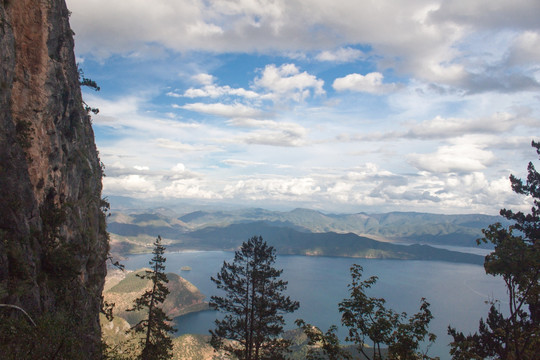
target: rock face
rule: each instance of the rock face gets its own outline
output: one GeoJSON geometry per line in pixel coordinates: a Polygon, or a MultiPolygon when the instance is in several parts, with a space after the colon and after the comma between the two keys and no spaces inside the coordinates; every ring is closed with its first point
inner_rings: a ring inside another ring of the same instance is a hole
{"type": "Polygon", "coordinates": [[[69,13],[63,0],[0,0],[0,303],[20,306],[36,319],[45,313],[66,313],[79,325],[73,331],[80,332],[81,350],[91,358],[98,358],[100,334],[99,320],[100,298],[106,272],[105,262],[108,251],[108,240],[102,208],[105,204],[101,198],[102,170],[95,145],[90,119],[82,103],[78,72],[73,51],[73,34],[69,25],[69,13]]]}

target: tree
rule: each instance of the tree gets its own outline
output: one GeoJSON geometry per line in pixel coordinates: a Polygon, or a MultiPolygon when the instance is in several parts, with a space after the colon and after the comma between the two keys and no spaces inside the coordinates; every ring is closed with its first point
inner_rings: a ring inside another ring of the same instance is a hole
{"type": "Polygon", "coordinates": [[[310,324],[305,323],[303,319],[299,319],[295,322],[304,332],[308,339],[308,345],[316,345],[316,347],[311,347],[308,351],[306,357],[307,360],[352,360],[353,358],[351,354],[346,350],[342,346],[337,335],[337,326],[333,325],[324,333],[318,328],[310,324]]]}
{"type": "MultiPolygon", "coordinates": [[[[437,337],[427,330],[430,322],[433,317],[429,308],[430,304],[422,297],[420,311],[409,318],[406,313],[397,313],[391,309],[387,309],[385,305],[385,299],[366,296],[366,290],[372,287],[378,279],[375,275],[365,280],[361,280],[363,270],[362,266],[355,264],[350,268],[352,281],[349,285],[350,297],[339,303],[339,310],[342,315],[342,324],[349,329],[346,340],[354,343],[358,346],[358,350],[366,359],[380,360],[384,358],[391,359],[433,359],[427,356],[427,350],[423,353],[419,350],[421,342],[427,339],[431,345],[437,337]],[[372,345],[371,351],[366,351],[367,345],[372,345]],[[370,340],[371,344],[366,343],[366,337],[370,340]]],[[[301,320],[297,320],[297,325],[301,326],[310,340],[310,344],[321,343],[321,349],[330,360],[351,359],[352,355],[346,352],[339,343],[336,333],[336,329],[333,325],[324,335],[319,329],[312,330],[313,326],[305,323],[301,320]]],[[[307,359],[321,359],[315,351],[311,351],[307,359]]]]}
{"type": "Polygon", "coordinates": [[[146,291],[139,298],[135,299],[135,305],[127,311],[140,311],[144,310],[148,311],[147,316],[136,324],[131,328],[135,333],[144,334],[140,341],[142,351],[139,358],[142,360],[155,360],[170,359],[172,356],[172,341],[169,335],[176,330],[170,325],[171,319],[167,317],[159,305],[163,303],[169,293],[167,286],[168,280],[164,272],[166,259],[163,255],[165,247],[161,243],[162,237],[158,236],[154,243],[153,256],[150,263],[152,270],[148,270],[142,275],[137,274],[139,278],[150,280],[152,285],[151,289],[146,291]]]}
{"type": "MultiPolygon", "coordinates": [[[[506,228],[498,222],[483,230],[484,237],[477,242],[490,242],[495,246],[493,252],[486,256],[484,266],[486,273],[495,276],[502,276],[508,295],[508,310],[507,317],[500,309],[500,305],[493,301],[486,320],[481,319],[478,333],[466,335],[449,326],[449,334],[455,339],[451,344],[451,353],[454,359],[538,359],[540,355],[540,287],[539,279],[540,269],[540,175],[530,161],[526,183],[514,176],[510,176],[511,186],[515,193],[532,197],[533,205],[530,214],[503,209],[499,213],[514,223],[506,228]]],[[[532,141],[532,145],[540,156],[540,142],[532,141]]]]}
{"type": "Polygon", "coordinates": [[[264,242],[262,237],[254,236],[247,241],[243,243],[239,251],[235,252],[234,260],[230,263],[224,262],[223,267],[215,278],[211,278],[218,288],[225,292],[225,296],[212,296],[210,305],[220,311],[226,314],[223,320],[215,320],[216,329],[210,331],[212,337],[211,344],[217,350],[222,350],[243,360],[282,359],[290,344],[287,340],[277,337],[283,332],[284,319],[283,314],[293,312],[298,309],[299,303],[283,295],[288,283],[279,279],[283,271],[273,268],[276,258],[275,249],[264,242]]]}

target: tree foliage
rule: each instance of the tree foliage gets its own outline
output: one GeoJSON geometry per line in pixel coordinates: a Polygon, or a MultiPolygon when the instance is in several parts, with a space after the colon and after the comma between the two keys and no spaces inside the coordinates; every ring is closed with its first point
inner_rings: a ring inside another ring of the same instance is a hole
{"type": "Polygon", "coordinates": [[[166,259],[163,255],[165,247],[161,243],[162,237],[158,236],[154,243],[153,256],[150,263],[152,271],[147,270],[143,275],[137,274],[139,278],[150,280],[152,285],[151,289],[144,292],[139,298],[135,299],[135,305],[127,311],[148,311],[147,316],[132,327],[131,330],[138,334],[144,334],[140,341],[142,351],[139,357],[142,360],[159,360],[170,359],[172,356],[172,341],[169,335],[176,330],[170,325],[171,320],[158,305],[163,304],[169,292],[167,286],[168,280],[164,272],[166,259]]]}
{"type": "Polygon", "coordinates": [[[337,335],[337,326],[333,325],[324,333],[318,328],[310,324],[305,323],[303,319],[299,319],[294,323],[302,329],[308,338],[308,345],[312,346],[308,351],[306,358],[308,360],[352,360],[353,358],[349,352],[343,348],[337,335]]]}
{"type": "Polygon", "coordinates": [[[288,283],[279,279],[283,271],[274,268],[276,256],[274,248],[268,245],[261,237],[254,236],[247,241],[243,243],[239,251],[235,252],[234,260],[230,263],[225,262],[216,277],[211,279],[219,289],[225,292],[225,296],[212,296],[210,305],[220,311],[226,314],[222,320],[216,320],[216,328],[210,331],[212,337],[211,344],[217,350],[222,350],[243,360],[283,359],[290,343],[278,336],[283,332],[284,321],[283,314],[296,311],[300,304],[283,295],[288,283]]]}
{"type": "MultiPolygon", "coordinates": [[[[342,315],[342,324],[348,328],[348,335],[345,340],[356,344],[360,353],[366,358],[375,360],[388,359],[433,359],[427,355],[427,350],[421,353],[420,346],[426,339],[431,345],[437,337],[432,333],[428,332],[428,327],[433,316],[429,308],[430,304],[422,297],[420,311],[410,317],[405,313],[398,313],[391,309],[387,308],[385,299],[381,298],[370,297],[366,294],[366,290],[372,287],[376,282],[378,278],[374,276],[362,281],[363,267],[355,264],[350,268],[352,281],[349,285],[350,297],[339,303],[339,310],[342,315]],[[371,351],[366,351],[367,346],[371,346],[371,351]]],[[[324,335],[320,330],[297,319],[297,325],[301,326],[310,340],[310,344],[319,344],[319,347],[329,360],[352,359],[352,355],[346,352],[340,344],[336,334],[336,326],[331,327],[324,335]]],[[[308,359],[322,359],[317,353],[317,349],[313,349],[308,355],[308,359]]]]}
{"type": "MultiPolygon", "coordinates": [[[[531,161],[528,166],[528,175],[525,183],[511,174],[510,179],[513,192],[533,198],[533,205],[529,214],[502,209],[499,214],[514,223],[507,228],[503,227],[500,223],[496,223],[483,230],[484,237],[477,242],[491,243],[495,246],[494,251],[486,256],[484,266],[486,273],[495,276],[501,276],[505,283],[508,296],[508,310],[504,314],[493,301],[486,320],[481,319],[478,332],[467,336],[453,328],[449,327],[449,333],[453,338],[451,353],[454,359],[540,359],[540,286],[539,282],[540,268],[540,176],[531,161]]],[[[540,143],[532,141],[532,145],[540,156],[540,143]]]]}
{"type": "Polygon", "coordinates": [[[9,307],[0,306],[0,359],[7,360],[34,359],[38,360],[53,359],[66,359],[81,360],[86,359],[90,356],[81,352],[80,347],[81,339],[79,329],[80,325],[71,314],[62,311],[46,313],[37,318],[33,319],[23,309],[9,305],[9,307]]]}

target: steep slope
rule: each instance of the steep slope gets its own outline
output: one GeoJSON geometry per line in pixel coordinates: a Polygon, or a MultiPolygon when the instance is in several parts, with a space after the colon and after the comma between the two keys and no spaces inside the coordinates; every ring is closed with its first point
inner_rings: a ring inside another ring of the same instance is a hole
{"type": "MultiPolygon", "coordinates": [[[[131,308],[135,299],[139,297],[144,291],[151,288],[151,281],[139,278],[136,274],[143,274],[145,270],[141,269],[127,274],[120,281],[104,291],[104,297],[105,301],[115,304],[114,315],[126,319],[132,326],[137,322],[145,315],[137,312],[127,312],[126,309],[131,308]]],[[[168,282],[167,286],[170,292],[162,306],[165,313],[172,318],[192,312],[197,311],[208,309],[208,304],[203,301],[205,297],[193,284],[176,274],[172,273],[167,273],[168,282]]],[[[107,282],[116,280],[114,278],[108,279],[107,282]]]]}
{"type": "MultiPolygon", "coordinates": [[[[74,345],[87,358],[98,358],[100,335],[99,319],[100,297],[106,272],[105,262],[108,246],[101,196],[101,181],[102,173],[89,117],[83,107],[78,74],[73,51],[73,36],[68,19],[69,13],[63,0],[36,1],[28,0],[0,0],[0,205],[0,303],[16,305],[26,310],[36,320],[43,314],[63,314],[79,326],[71,330],[81,341],[74,345]]],[[[16,316],[6,310],[1,312],[2,316],[16,316]]]]}

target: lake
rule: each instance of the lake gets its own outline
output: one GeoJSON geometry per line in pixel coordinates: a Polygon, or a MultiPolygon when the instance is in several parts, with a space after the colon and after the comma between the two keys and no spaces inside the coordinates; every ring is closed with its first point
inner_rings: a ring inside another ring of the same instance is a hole
{"type": "MultiPolygon", "coordinates": [[[[364,269],[364,278],[374,275],[379,277],[378,283],[368,291],[368,296],[386,298],[388,307],[400,312],[404,311],[411,315],[419,310],[421,297],[425,297],[435,318],[430,322],[430,330],[438,336],[437,343],[430,348],[429,355],[450,359],[448,343],[452,340],[446,333],[448,324],[465,333],[477,331],[479,318],[486,316],[490,306],[484,303],[491,299],[500,299],[502,308],[506,307],[506,295],[503,280],[485,275],[483,266],[432,261],[358,259],[334,257],[316,257],[285,255],[277,257],[276,268],[283,269],[282,279],[289,281],[287,295],[300,302],[300,309],[294,313],[286,315],[287,329],[295,328],[294,319],[301,318],[325,331],[333,324],[340,325],[340,315],[337,308],[339,302],[349,295],[347,286],[351,280],[349,270],[352,264],[361,264],[364,269]]],[[[225,261],[232,261],[234,254],[230,252],[216,251],[198,251],[196,252],[166,253],[166,271],[177,273],[198,287],[208,300],[211,295],[217,295],[217,291],[209,276],[215,276],[225,261]],[[190,266],[192,271],[180,271],[183,266],[190,266]]],[[[208,334],[218,313],[210,311],[185,315],[176,319],[178,334],[191,333],[208,334]]],[[[152,254],[135,255],[123,262],[127,269],[133,270],[147,266],[152,254]]],[[[340,338],[346,337],[346,328],[340,328],[340,338]]]]}

